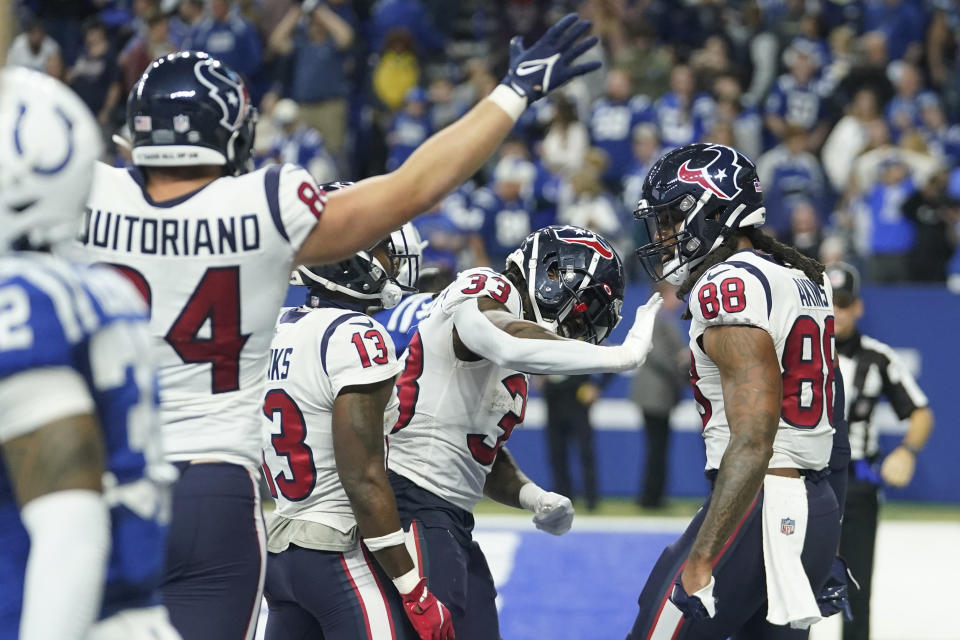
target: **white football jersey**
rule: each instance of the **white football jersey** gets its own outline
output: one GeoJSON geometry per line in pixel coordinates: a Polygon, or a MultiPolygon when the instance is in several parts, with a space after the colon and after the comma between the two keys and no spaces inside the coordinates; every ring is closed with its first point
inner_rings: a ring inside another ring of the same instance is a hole
{"type": "Polygon", "coordinates": [[[751,250],[743,250],[707,270],[691,290],[689,304],[693,317],[689,333],[692,356],[691,380],[702,421],[708,469],[718,469],[731,433],[725,413],[719,369],[702,348],[702,335],[709,326],[747,325],[764,329],[772,337],[782,373],[783,397],[779,428],[774,443],[769,468],[821,469],[827,465],[832,447],[834,388],[833,364],[835,348],[832,289],[828,281],[821,285],[810,281],[801,271],[783,266],[751,250]]]}
{"type": "Polygon", "coordinates": [[[275,321],[286,292],[293,258],[323,211],[324,197],[307,171],[292,165],[274,166],[236,177],[221,177],[190,195],[155,204],[144,189],[140,172],[97,165],[79,252],[84,261],[114,264],[138,286],[151,308],[150,326],[160,378],[162,420],[167,460],[173,461],[203,458],[258,466],[260,454],[260,410],[263,386],[275,321]]]}
{"type": "MultiPolygon", "coordinates": [[[[333,448],[332,415],[334,401],[345,386],[372,384],[394,378],[401,370],[388,331],[364,313],[336,307],[300,308],[286,310],[281,316],[270,349],[270,364],[267,371],[267,384],[263,399],[264,463],[267,480],[276,499],[275,515],[319,523],[348,534],[356,524],[351,505],[339,479],[333,448]]],[[[382,421],[385,436],[397,419],[397,400],[394,389],[382,421]]]]}
{"type": "Polygon", "coordinates": [[[454,312],[461,303],[480,297],[489,297],[504,304],[514,316],[522,317],[521,297],[513,285],[502,275],[489,268],[466,270],[438,296],[412,338],[405,353],[403,372],[398,382],[400,416],[389,437],[388,464],[390,469],[453,504],[470,512],[483,495],[483,486],[501,445],[524,419],[528,382],[526,374],[503,368],[485,359],[469,362],[457,359],[453,348],[454,312]]]}

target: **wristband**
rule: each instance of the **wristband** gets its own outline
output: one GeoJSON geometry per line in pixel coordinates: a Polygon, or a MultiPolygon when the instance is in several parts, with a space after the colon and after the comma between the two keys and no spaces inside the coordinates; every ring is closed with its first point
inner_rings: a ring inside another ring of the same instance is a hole
{"type": "Polygon", "coordinates": [[[415,567],[401,576],[400,576],[391,580],[401,595],[407,595],[415,589],[419,583],[421,578],[418,569],[415,567]]]}
{"type": "Polygon", "coordinates": [[[392,533],[377,537],[364,539],[364,543],[371,552],[375,552],[388,547],[401,545],[405,544],[404,531],[400,529],[392,533]]]}
{"type": "Polygon", "coordinates": [[[519,502],[522,508],[530,511],[535,512],[539,498],[547,492],[533,482],[529,482],[522,486],[519,492],[519,502]]]}
{"type": "Polygon", "coordinates": [[[527,107],[527,98],[518,94],[518,93],[504,84],[500,84],[489,94],[488,99],[492,101],[511,117],[515,123],[527,107]]]}
{"type": "Polygon", "coordinates": [[[904,442],[902,442],[899,446],[905,449],[915,456],[921,451],[921,448],[915,447],[904,442]]]}

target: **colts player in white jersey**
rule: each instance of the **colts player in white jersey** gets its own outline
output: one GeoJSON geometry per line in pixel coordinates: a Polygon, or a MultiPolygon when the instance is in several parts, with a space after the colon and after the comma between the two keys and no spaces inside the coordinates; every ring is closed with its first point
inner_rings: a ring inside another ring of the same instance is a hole
{"type": "Polygon", "coordinates": [[[826,477],[834,436],[834,340],[832,290],[820,264],[761,232],[765,217],[761,189],[752,161],[731,147],[698,143],[678,148],[660,158],[646,178],[636,215],[643,223],[651,241],[637,251],[650,276],[678,284],[678,295],[689,296],[691,380],[701,415],[711,493],[683,535],[662,553],[639,599],[640,611],[630,637],[636,640],[656,638],[802,638],[821,614],[817,599],[827,579],[839,539],[839,505],[826,477]]]}
{"type": "Polygon", "coordinates": [[[158,595],[173,470],[159,460],[155,370],[151,365],[144,304],[128,281],[108,268],[84,268],[50,254],[72,239],[80,220],[101,146],[99,125],[79,98],[54,78],[24,68],[0,71],[0,416],[0,640],[44,640],[178,640],[158,595]]]}
{"type": "Polygon", "coordinates": [[[596,43],[596,37],[580,39],[591,25],[573,15],[563,18],[527,50],[518,40],[512,43],[509,70],[504,82],[462,118],[427,141],[398,170],[326,196],[303,168],[285,164],[247,173],[256,115],[241,77],[203,52],[176,52],[153,62],[132,90],[127,107],[127,123],[132,136],[133,170],[98,166],[82,243],[88,260],[116,265],[136,283],[152,307],[151,324],[161,379],[161,407],[167,458],[179,466],[182,475],[176,486],[163,594],[174,623],[187,640],[248,639],[254,635],[265,566],[264,534],[256,476],[260,454],[258,413],[274,324],[283,296],[283,285],[295,264],[320,264],[348,258],[428,208],[474,172],[494,151],[529,103],[576,76],[597,68],[599,63],[576,64],[576,58],[596,43]]]}
{"type": "Polygon", "coordinates": [[[405,237],[411,224],[374,248],[331,266],[299,266],[293,282],[308,287],[305,304],[282,313],[271,348],[271,361],[263,409],[265,430],[264,469],[278,505],[269,523],[268,564],[265,593],[269,606],[266,640],[291,638],[441,640],[452,637],[451,615],[428,590],[407,549],[385,468],[384,440],[398,413],[394,381],[400,370],[388,332],[366,313],[373,307],[393,307],[417,279],[419,253],[405,253],[405,237]]]}
{"type": "Polygon", "coordinates": [[[657,294],[638,311],[635,322],[622,346],[598,346],[619,322],[625,282],[620,259],[607,241],[584,228],[552,225],[532,233],[509,258],[503,274],[484,267],[465,271],[439,295],[409,342],[398,387],[400,414],[388,440],[388,465],[402,523],[410,532],[419,568],[429,587],[451,611],[457,639],[499,638],[494,584],[482,552],[472,537],[474,507],[484,494],[504,504],[533,511],[536,527],[558,536],[571,528],[574,512],[569,498],[545,491],[525,477],[503,445],[524,418],[529,374],[576,374],[627,370],[641,365],[650,349],[654,316],[662,301],[657,294]]]}

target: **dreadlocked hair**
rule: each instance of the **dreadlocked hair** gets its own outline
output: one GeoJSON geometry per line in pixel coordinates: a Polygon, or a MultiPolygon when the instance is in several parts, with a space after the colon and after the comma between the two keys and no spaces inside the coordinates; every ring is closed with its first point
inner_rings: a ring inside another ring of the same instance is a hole
{"type": "MultiPolygon", "coordinates": [[[[737,251],[737,245],[740,237],[746,237],[756,250],[769,254],[779,263],[802,271],[807,278],[816,283],[823,283],[824,265],[818,261],[802,254],[794,248],[777,240],[756,227],[741,230],[727,238],[723,243],[705,257],[704,261],[693,270],[687,278],[678,288],[676,294],[678,298],[685,301],[690,291],[703,274],[713,266],[725,261],[737,251]]],[[[688,307],[682,317],[687,320],[692,317],[688,307]]]]}

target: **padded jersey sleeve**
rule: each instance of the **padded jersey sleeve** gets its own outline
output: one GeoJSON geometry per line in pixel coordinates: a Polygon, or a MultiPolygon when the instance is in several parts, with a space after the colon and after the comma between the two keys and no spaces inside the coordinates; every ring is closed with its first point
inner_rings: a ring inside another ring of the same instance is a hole
{"type": "Polygon", "coordinates": [[[461,272],[453,283],[449,285],[439,300],[444,313],[452,314],[461,303],[468,299],[486,297],[505,305],[510,313],[518,318],[522,316],[522,306],[520,294],[514,285],[503,275],[489,268],[477,268],[461,272]]]}
{"type": "Polygon", "coordinates": [[[691,291],[688,301],[694,324],[699,329],[698,334],[708,327],[715,326],[743,325],[762,328],[773,336],[770,321],[771,306],[772,302],[769,282],[764,274],[751,264],[750,268],[734,266],[726,263],[720,263],[709,269],[699,280],[691,291]]]}
{"type": "Polygon", "coordinates": [[[367,385],[390,379],[399,374],[403,366],[397,359],[393,342],[388,332],[382,325],[366,315],[357,313],[342,317],[335,327],[333,323],[320,339],[319,345],[321,360],[325,372],[328,377],[333,397],[338,396],[344,387],[356,385],[367,385]]]}
{"type": "Polygon", "coordinates": [[[17,277],[0,280],[0,404],[3,408],[3,418],[0,422],[0,443],[33,431],[48,423],[68,416],[93,411],[94,405],[87,384],[74,367],[74,349],[86,338],[82,322],[69,300],[61,295],[64,290],[48,282],[40,274],[32,277],[17,277]],[[50,389],[56,389],[57,393],[51,395],[50,389]]]}
{"type": "Polygon", "coordinates": [[[326,194],[320,189],[311,175],[304,168],[291,164],[285,164],[268,168],[265,175],[265,189],[270,212],[280,232],[293,248],[294,252],[298,251],[321,216],[326,204],[326,194]]]}

